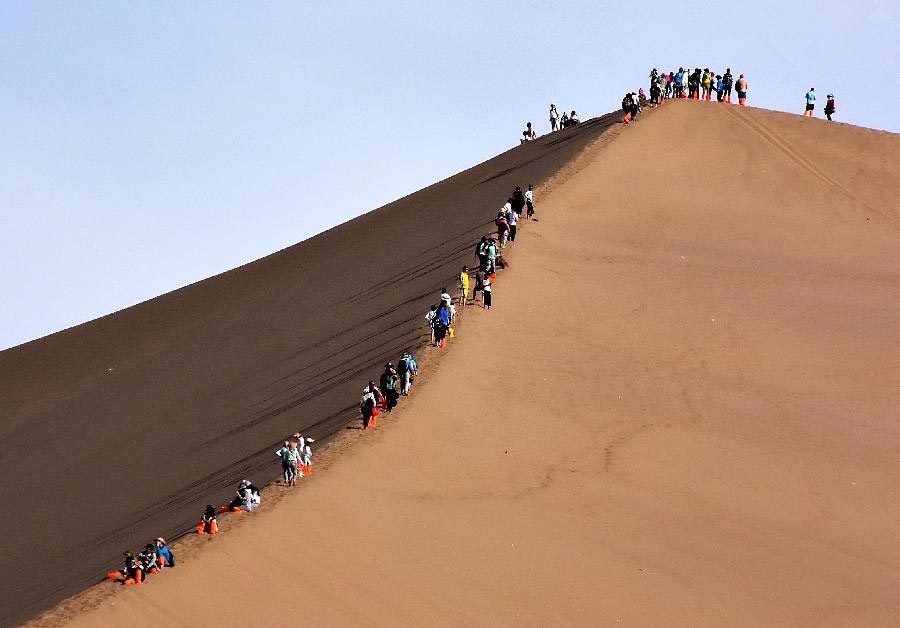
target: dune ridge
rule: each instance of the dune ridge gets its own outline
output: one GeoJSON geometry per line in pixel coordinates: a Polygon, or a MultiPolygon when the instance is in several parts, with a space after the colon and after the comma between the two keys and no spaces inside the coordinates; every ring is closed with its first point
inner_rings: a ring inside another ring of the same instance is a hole
{"type": "Polygon", "coordinates": [[[464,330],[435,367],[431,382],[408,399],[402,418],[253,522],[217,539],[215,547],[176,572],[73,620],[72,626],[171,624],[221,620],[235,599],[252,600],[248,622],[276,626],[288,612],[323,625],[738,625],[893,626],[899,611],[900,548],[893,530],[898,514],[900,427],[897,423],[898,244],[900,137],[760,111],[676,102],[584,154],[581,168],[539,204],[540,225],[526,231],[510,253],[514,266],[498,281],[494,311],[467,311],[464,330]]]}

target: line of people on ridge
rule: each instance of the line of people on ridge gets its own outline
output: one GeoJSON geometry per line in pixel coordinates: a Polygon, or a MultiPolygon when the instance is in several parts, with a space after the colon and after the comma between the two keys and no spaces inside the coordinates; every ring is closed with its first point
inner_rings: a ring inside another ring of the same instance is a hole
{"type": "Polygon", "coordinates": [[[712,101],[714,94],[717,102],[724,103],[732,103],[732,92],[736,92],[739,105],[745,106],[749,84],[743,73],[735,80],[729,67],[723,74],[717,74],[708,68],[687,69],[680,66],[677,71],[664,72],[660,73],[655,67],[650,72],[650,94],[649,103],[653,106],[660,104],[663,99],[679,98],[712,101]]]}
{"type": "MultiPolygon", "coordinates": [[[[815,88],[811,87],[805,96],[806,106],[805,105],[804,117],[814,117],[814,113],[816,97],[815,88]]],[[[832,117],[836,111],[836,106],[834,94],[828,93],[824,112],[828,121],[833,121],[832,117]]]]}
{"type": "Polygon", "coordinates": [[[125,585],[142,584],[150,574],[156,574],[167,568],[175,567],[176,563],[175,556],[163,537],[159,537],[152,543],[148,543],[143,550],[136,555],[130,551],[124,551],[124,564],[122,570],[106,573],[106,579],[118,581],[125,585]]]}
{"type": "Polygon", "coordinates": [[[416,376],[418,375],[418,366],[410,351],[404,351],[395,366],[390,362],[386,364],[377,384],[371,379],[364,389],[359,404],[363,430],[377,427],[377,420],[380,412],[391,412],[399,403],[400,397],[409,395],[416,376]]]}
{"type": "MultiPolygon", "coordinates": [[[[550,104],[549,119],[551,128],[551,132],[564,129],[579,124],[580,120],[576,111],[572,110],[570,114],[564,111],[560,117],[555,104],[550,104]]],[[[519,142],[523,144],[537,139],[537,134],[533,126],[532,122],[527,122],[519,142]]]]}
{"type": "MultiPolygon", "coordinates": [[[[482,306],[490,310],[492,303],[492,284],[498,268],[508,268],[509,264],[499,252],[509,242],[515,241],[518,223],[524,211],[526,219],[535,219],[533,186],[529,185],[524,193],[518,185],[500,210],[496,219],[497,238],[483,236],[474,253],[479,261],[472,300],[476,300],[478,291],[482,293],[482,306]]],[[[371,380],[363,391],[359,406],[364,430],[377,425],[379,411],[391,412],[398,404],[401,396],[408,396],[415,378],[418,374],[418,366],[410,351],[404,351],[396,365],[386,363],[378,384],[371,380]]],[[[176,566],[175,554],[161,536],[136,555],[130,551],[124,552],[124,568],[106,574],[106,579],[117,580],[126,586],[145,582],[148,576],[176,566]]],[[[196,527],[197,535],[214,535],[218,533],[218,516],[224,513],[246,513],[255,511],[261,504],[261,489],[248,480],[242,480],[230,502],[217,508],[211,504],[207,505],[196,527]]],[[[296,480],[312,474],[312,455],[311,444],[316,440],[295,431],[275,453],[282,463],[284,485],[294,487],[296,480]]],[[[452,337],[452,324],[458,315],[453,299],[446,288],[442,288],[439,302],[426,316],[432,329],[432,343],[436,346],[445,346],[448,335],[452,337]]],[[[458,276],[459,306],[464,307],[469,301],[470,269],[465,265],[458,276]]]]}

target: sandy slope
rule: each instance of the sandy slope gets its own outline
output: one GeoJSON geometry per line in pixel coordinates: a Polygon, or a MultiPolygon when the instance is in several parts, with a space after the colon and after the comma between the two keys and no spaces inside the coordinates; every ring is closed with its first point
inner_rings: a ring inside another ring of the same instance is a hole
{"type": "Polygon", "coordinates": [[[530,225],[513,252],[513,268],[498,281],[493,312],[466,312],[460,335],[397,421],[251,524],[215,539],[202,557],[75,620],[77,626],[243,624],[278,626],[294,621],[318,625],[800,625],[895,625],[900,609],[900,546],[895,532],[900,516],[900,425],[897,420],[900,293],[900,137],[789,116],[704,103],[678,103],[664,108],[589,151],[584,167],[539,203],[540,223],[530,225]]]}
{"type": "Polygon", "coordinates": [[[317,438],[341,429],[354,414],[361,386],[388,361],[428,338],[421,321],[437,287],[471,258],[471,250],[515,185],[540,181],[553,173],[613,123],[609,116],[515,149],[272,256],[101,319],[0,353],[0,470],[13,504],[0,520],[0,625],[24,619],[98,580],[127,548],[190,528],[207,502],[221,503],[244,476],[263,483],[279,475],[272,463],[273,445],[298,428],[317,438]]]}

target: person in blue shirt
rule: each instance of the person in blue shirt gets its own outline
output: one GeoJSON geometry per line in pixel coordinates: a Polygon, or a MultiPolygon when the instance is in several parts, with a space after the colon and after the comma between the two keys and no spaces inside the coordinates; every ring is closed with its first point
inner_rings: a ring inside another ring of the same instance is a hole
{"type": "Polygon", "coordinates": [[[724,102],[724,84],[723,79],[721,75],[716,75],[716,86],[715,86],[717,97],[717,102],[724,102]]]}
{"type": "Polygon", "coordinates": [[[174,567],[176,563],[175,555],[167,545],[165,539],[160,537],[155,540],[156,547],[157,561],[160,568],[170,567],[174,567]]]}
{"type": "Polygon", "coordinates": [[[806,107],[805,111],[804,116],[813,117],[813,113],[815,105],[816,96],[815,93],[815,89],[811,87],[809,91],[806,94],[806,107]]]}
{"type": "Polygon", "coordinates": [[[674,76],[676,97],[681,98],[683,95],[683,91],[682,82],[684,70],[680,67],[678,71],[674,76]]]}

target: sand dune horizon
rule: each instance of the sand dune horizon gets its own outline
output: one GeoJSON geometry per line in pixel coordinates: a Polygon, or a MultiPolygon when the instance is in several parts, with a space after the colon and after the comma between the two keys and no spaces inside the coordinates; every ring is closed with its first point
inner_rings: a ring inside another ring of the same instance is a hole
{"type": "Polygon", "coordinates": [[[513,265],[497,281],[493,311],[464,311],[458,339],[430,365],[429,381],[404,402],[399,418],[281,501],[210,544],[171,573],[75,616],[51,613],[41,621],[79,626],[197,624],[223,620],[241,598],[253,613],[234,620],[278,626],[287,611],[320,625],[893,625],[899,612],[900,547],[893,529],[900,516],[900,426],[897,422],[900,291],[900,136],[785,114],[706,103],[674,102],[624,129],[614,113],[507,153],[281,253],[14,353],[0,351],[0,392],[4,405],[2,473],[22,480],[22,494],[48,496],[9,514],[4,544],[2,624],[20,622],[90,583],[127,547],[193,523],[205,503],[225,496],[239,478],[277,475],[268,446],[296,428],[332,434],[351,418],[360,382],[396,352],[422,343],[421,313],[464,262],[513,185],[538,184],[538,215],[508,252],[513,265]],[[174,450],[132,463],[133,449],[149,431],[174,450]],[[59,576],[23,566],[73,559],[81,562],[59,576]],[[47,525],[57,503],[72,526],[47,525]],[[97,501],[73,499],[83,482],[97,501]],[[37,449],[62,462],[50,469],[37,449]]]}

